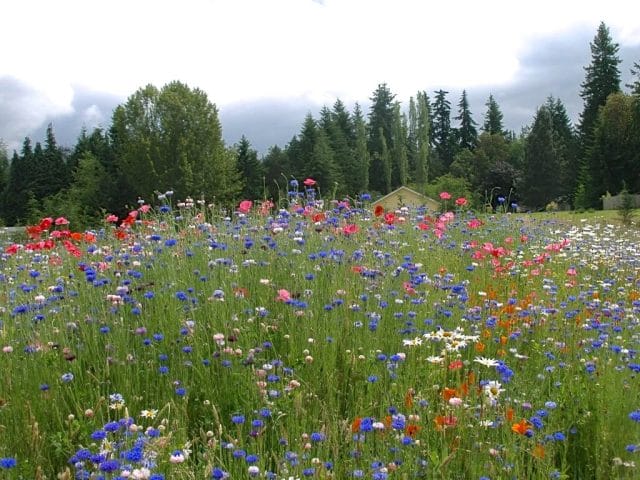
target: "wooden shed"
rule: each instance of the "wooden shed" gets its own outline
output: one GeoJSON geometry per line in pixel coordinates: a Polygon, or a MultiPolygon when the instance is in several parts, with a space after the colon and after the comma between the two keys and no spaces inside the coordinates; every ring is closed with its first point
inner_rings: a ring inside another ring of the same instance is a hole
{"type": "Polygon", "coordinates": [[[441,204],[437,201],[405,186],[402,186],[373,202],[371,207],[375,209],[376,206],[381,205],[385,210],[394,211],[403,207],[416,208],[414,207],[426,206],[427,209],[433,212],[437,212],[441,210],[441,204]]]}

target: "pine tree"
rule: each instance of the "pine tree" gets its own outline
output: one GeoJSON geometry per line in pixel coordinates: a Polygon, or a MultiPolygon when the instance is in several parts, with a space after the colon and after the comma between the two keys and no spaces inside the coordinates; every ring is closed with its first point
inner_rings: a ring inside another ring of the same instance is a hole
{"type": "Polygon", "coordinates": [[[393,116],[393,101],[395,97],[388,88],[386,84],[380,84],[371,98],[372,103],[369,115],[369,131],[368,148],[371,155],[371,159],[369,177],[371,189],[379,192],[385,194],[389,192],[391,187],[390,174],[390,166],[385,163],[389,161],[389,154],[388,150],[394,147],[392,134],[393,116]],[[389,172],[389,181],[387,181],[387,169],[389,172]],[[385,148],[386,152],[382,153],[385,148]]]}
{"type": "Polygon", "coordinates": [[[356,102],[353,114],[354,136],[354,165],[353,180],[356,180],[353,186],[353,191],[357,193],[367,192],[369,188],[369,173],[370,157],[367,145],[367,136],[366,123],[359,105],[356,102]]]}
{"type": "Polygon", "coordinates": [[[631,89],[631,94],[640,96],[640,62],[634,62],[634,64],[630,71],[633,77],[635,77],[634,81],[630,84],[626,84],[627,87],[631,89]]]}
{"type": "Polygon", "coordinates": [[[467,97],[466,90],[463,90],[460,101],[458,104],[458,116],[454,118],[459,122],[459,126],[457,132],[458,148],[463,149],[474,150],[478,141],[477,123],[473,120],[467,97]]]}
{"type": "Polygon", "coordinates": [[[433,104],[433,134],[434,148],[446,172],[453,161],[455,153],[454,145],[456,132],[451,126],[451,107],[450,103],[446,98],[448,92],[441,89],[435,92],[435,98],[433,104]]]}
{"type": "Polygon", "coordinates": [[[492,94],[490,94],[486,104],[487,110],[485,114],[482,131],[494,135],[504,135],[503,115],[497,103],[492,94]]]}
{"type": "Polygon", "coordinates": [[[416,140],[417,156],[416,154],[415,168],[413,175],[414,180],[422,189],[430,179],[430,156],[431,118],[428,97],[425,92],[419,92],[416,96],[417,100],[416,140]]]}
{"type": "Polygon", "coordinates": [[[269,194],[269,198],[277,202],[287,198],[288,189],[291,178],[291,169],[287,152],[274,144],[268,151],[263,160],[265,172],[265,181],[269,194]]]}
{"type": "Polygon", "coordinates": [[[524,202],[527,206],[538,209],[544,207],[550,202],[557,199],[561,192],[562,187],[558,173],[560,166],[557,149],[556,149],[552,115],[547,106],[543,105],[537,111],[531,131],[527,139],[525,154],[525,168],[521,190],[524,202]]]}
{"type": "Polygon", "coordinates": [[[551,116],[555,150],[558,157],[559,170],[557,174],[560,180],[561,190],[560,195],[573,204],[573,197],[578,184],[577,173],[579,169],[579,163],[577,153],[577,137],[564,105],[560,99],[555,99],[550,95],[545,105],[551,116]]]}
{"type": "Polygon", "coordinates": [[[619,45],[612,40],[608,27],[601,21],[594,39],[590,44],[591,56],[591,64],[585,68],[586,74],[585,79],[581,86],[580,95],[584,101],[584,107],[580,117],[579,129],[584,148],[588,148],[591,139],[599,108],[605,104],[609,95],[620,91],[620,71],[617,66],[622,62],[618,57],[619,45]]]}
{"type": "Polygon", "coordinates": [[[337,177],[334,181],[338,181],[337,192],[341,194],[350,193],[354,193],[356,179],[354,179],[352,174],[354,170],[353,150],[350,144],[352,141],[352,128],[350,118],[348,112],[344,109],[344,105],[338,100],[334,106],[333,112],[326,107],[321,110],[319,125],[324,131],[328,139],[331,148],[333,152],[334,162],[337,168],[336,173],[337,177]]]}
{"type": "Polygon", "coordinates": [[[23,143],[20,156],[15,150],[10,164],[8,178],[3,201],[5,224],[9,226],[15,225],[26,220],[27,212],[27,205],[29,198],[33,193],[29,190],[30,184],[30,174],[33,170],[33,151],[29,137],[26,137],[23,143]]]}
{"type": "Polygon", "coordinates": [[[590,197],[592,202],[599,202],[599,198],[607,192],[617,194],[623,189],[623,185],[632,185],[637,184],[640,173],[640,167],[636,162],[635,140],[633,134],[634,101],[633,97],[622,93],[615,93],[609,96],[605,104],[600,110],[594,127],[592,144],[587,153],[587,163],[598,171],[598,182],[593,182],[591,186],[592,190],[590,197]]]}
{"type": "Polygon", "coordinates": [[[255,200],[263,198],[264,194],[264,167],[258,158],[257,150],[252,149],[249,141],[243,134],[240,141],[235,147],[237,154],[237,168],[243,183],[243,187],[240,196],[244,199],[250,199],[255,200]]]}
{"type": "Polygon", "coordinates": [[[583,184],[583,189],[588,200],[588,207],[597,207],[599,201],[598,192],[603,192],[605,187],[602,183],[599,173],[599,165],[592,163],[596,158],[588,153],[593,144],[594,130],[600,107],[604,105],[609,95],[620,91],[620,73],[618,66],[621,61],[618,56],[619,45],[612,40],[608,27],[601,21],[594,39],[590,44],[591,56],[591,64],[585,68],[586,74],[580,95],[584,101],[584,107],[580,117],[580,122],[578,127],[580,142],[579,156],[580,162],[580,175],[579,182],[583,184]]]}

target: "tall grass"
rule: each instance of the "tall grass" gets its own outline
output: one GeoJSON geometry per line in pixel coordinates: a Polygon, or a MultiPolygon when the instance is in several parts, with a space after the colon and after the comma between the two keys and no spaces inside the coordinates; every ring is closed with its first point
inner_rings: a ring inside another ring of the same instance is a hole
{"type": "Polygon", "coordinates": [[[336,204],[324,210],[314,203],[277,211],[254,209],[229,215],[196,205],[143,209],[120,226],[107,223],[91,236],[70,235],[65,224],[43,228],[39,239],[54,238],[50,244],[13,244],[2,257],[0,355],[0,478],[152,478],[157,479],[242,478],[438,478],[447,479],[576,478],[585,479],[638,478],[634,462],[640,443],[638,371],[639,254],[637,232],[619,226],[588,222],[565,223],[549,215],[500,215],[476,217],[463,209],[438,218],[421,211],[375,212],[360,206],[336,204]]]}

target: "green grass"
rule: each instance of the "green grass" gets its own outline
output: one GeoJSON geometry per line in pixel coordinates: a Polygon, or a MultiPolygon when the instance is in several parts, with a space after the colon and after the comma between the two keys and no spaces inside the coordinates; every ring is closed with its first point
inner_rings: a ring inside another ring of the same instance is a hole
{"type": "Polygon", "coordinates": [[[2,302],[0,393],[0,458],[15,458],[17,467],[0,469],[0,478],[103,478],[149,478],[143,468],[169,479],[222,478],[423,478],[462,479],[563,478],[590,479],[637,478],[632,445],[640,444],[640,426],[629,416],[640,408],[637,380],[640,306],[638,231],[621,227],[610,212],[480,216],[481,226],[469,228],[470,212],[461,212],[438,227],[415,212],[399,213],[390,225],[366,211],[328,211],[321,220],[293,213],[204,221],[211,213],[186,211],[176,221],[174,213],[150,213],[117,239],[115,226],[105,225],[94,244],[71,240],[81,248],[81,257],[70,255],[59,238],[52,249],[29,251],[25,247],[3,257],[0,291],[2,302]],[[357,223],[359,232],[346,236],[341,230],[346,223],[357,223]],[[478,356],[495,360],[499,367],[479,364],[478,356]],[[279,301],[285,289],[292,299],[279,301]]]}

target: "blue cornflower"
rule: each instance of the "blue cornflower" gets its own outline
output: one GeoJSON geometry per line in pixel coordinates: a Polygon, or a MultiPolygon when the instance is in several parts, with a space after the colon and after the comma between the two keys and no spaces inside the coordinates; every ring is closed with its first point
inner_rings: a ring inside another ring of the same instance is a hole
{"type": "Polygon", "coordinates": [[[246,451],[241,449],[236,449],[238,450],[234,450],[232,454],[234,458],[245,458],[246,456],[246,451]]]}
{"type": "Polygon", "coordinates": [[[245,418],[244,415],[233,415],[231,419],[232,423],[237,424],[242,424],[245,422],[245,418]]]}
{"type": "Polygon", "coordinates": [[[103,427],[105,431],[110,432],[115,432],[119,430],[121,426],[118,422],[113,421],[106,423],[103,427]]]}
{"type": "Polygon", "coordinates": [[[61,377],[60,376],[62,382],[67,383],[73,381],[74,377],[74,376],[72,373],[69,372],[62,374],[61,377]]]}
{"type": "Polygon", "coordinates": [[[144,457],[144,453],[143,448],[139,447],[135,447],[130,450],[126,451],[123,455],[126,460],[132,462],[140,462],[144,457]]]}
{"type": "Polygon", "coordinates": [[[405,416],[401,414],[396,414],[398,415],[393,415],[391,425],[393,429],[400,430],[404,429],[406,425],[406,420],[405,416]]]}
{"type": "Polygon", "coordinates": [[[120,463],[119,461],[114,459],[109,459],[111,460],[105,460],[99,464],[99,469],[104,472],[113,472],[119,469],[120,467],[120,463]]]}
{"type": "Polygon", "coordinates": [[[217,467],[214,467],[212,471],[211,476],[213,479],[221,479],[228,478],[228,473],[221,469],[217,467]]]}
{"type": "Polygon", "coordinates": [[[90,436],[91,439],[94,440],[99,441],[104,439],[107,435],[106,431],[102,430],[95,430],[90,436]]]}
{"type": "Polygon", "coordinates": [[[319,432],[312,432],[310,436],[311,441],[316,442],[320,442],[325,440],[325,436],[323,433],[319,432]]]}
{"type": "Polygon", "coordinates": [[[553,435],[554,440],[559,441],[563,441],[567,438],[566,437],[563,432],[558,432],[560,431],[556,432],[553,435]]]}
{"type": "Polygon", "coordinates": [[[0,458],[0,468],[5,469],[13,468],[17,466],[17,462],[15,458],[11,457],[3,457],[5,458],[0,458]]]}
{"type": "Polygon", "coordinates": [[[640,423],[640,409],[637,409],[629,414],[629,418],[634,421],[640,423]]]}
{"type": "Polygon", "coordinates": [[[314,475],[315,473],[315,468],[311,467],[303,470],[303,475],[309,477],[314,475]]]}

